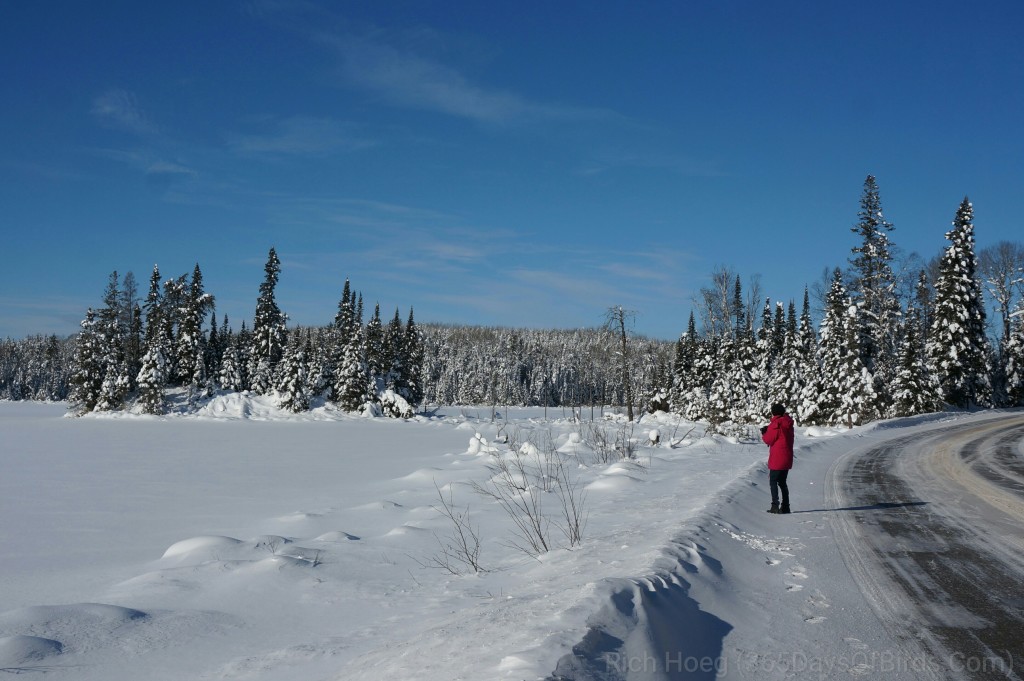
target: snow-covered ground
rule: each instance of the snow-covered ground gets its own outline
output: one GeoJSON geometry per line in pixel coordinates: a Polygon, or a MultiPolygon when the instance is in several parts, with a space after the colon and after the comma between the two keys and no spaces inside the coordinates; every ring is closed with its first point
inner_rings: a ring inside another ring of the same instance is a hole
{"type": "MultiPolygon", "coordinates": [[[[129,415],[64,418],[64,405],[0,402],[0,671],[44,671],[49,679],[417,679],[430,680],[567,677],[676,678],[791,678],[796,667],[829,664],[871,679],[893,647],[857,590],[833,544],[824,481],[832,463],[867,437],[883,437],[876,426],[845,432],[798,429],[797,465],[790,479],[795,514],[769,516],[764,447],[756,440],[704,437],[704,427],[661,415],[630,426],[618,418],[575,421],[560,410],[516,409],[493,420],[489,408],[448,408],[408,421],[350,417],[324,406],[298,415],[280,413],[268,399],[226,394],[189,416],[150,417],[129,415]],[[493,463],[510,460],[525,442],[527,463],[556,463],[586,512],[582,543],[569,548],[555,486],[532,492],[542,505],[552,550],[534,557],[519,549],[513,522],[498,503],[474,491],[473,483],[493,490],[493,463]],[[442,555],[456,528],[443,514],[442,494],[479,534],[479,574],[442,555]],[[604,460],[626,435],[636,449],[630,462],[604,460]],[[446,561],[459,575],[436,567],[446,561]],[[675,651],[659,659],[651,651],[675,651]]],[[[884,432],[905,434],[930,425],[919,420],[884,432]]]]}

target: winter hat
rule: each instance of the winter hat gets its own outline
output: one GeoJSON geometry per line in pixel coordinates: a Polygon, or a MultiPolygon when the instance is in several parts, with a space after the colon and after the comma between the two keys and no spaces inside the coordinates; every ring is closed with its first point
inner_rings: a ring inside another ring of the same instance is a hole
{"type": "Polygon", "coordinates": [[[783,405],[777,403],[771,406],[771,414],[774,416],[781,416],[785,414],[785,409],[783,405]]]}

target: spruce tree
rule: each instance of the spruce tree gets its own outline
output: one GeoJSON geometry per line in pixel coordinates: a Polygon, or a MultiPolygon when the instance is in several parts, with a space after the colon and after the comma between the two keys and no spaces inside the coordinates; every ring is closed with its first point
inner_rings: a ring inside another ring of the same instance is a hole
{"type": "Polygon", "coordinates": [[[845,323],[846,342],[843,351],[840,379],[840,409],[832,423],[839,425],[861,425],[877,418],[881,415],[878,395],[875,389],[876,384],[873,376],[863,364],[862,357],[858,345],[862,337],[858,324],[861,317],[856,306],[849,301],[845,323]]]}
{"type": "Polygon", "coordinates": [[[355,297],[352,293],[350,281],[346,278],[343,287],[343,291],[333,323],[329,329],[326,341],[328,349],[327,354],[327,360],[324,365],[325,369],[325,378],[330,386],[328,398],[332,401],[337,402],[341,400],[340,394],[336,392],[336,387],[340,385],[339,381],[341,368],[345,361],[345,354],[355,331],[355,297]]]}
{"type": "Polygon", "coordinates": [[[957,407],[991,406],[992,394],[989,344],[986,334],[986,318],[981,284],[978,278],[974,239],[973,208],[966,196],[957,211],[952,230],[945,234],[950,243],[941,259],[938,278],[936,282],[934,314],[927,352],[931,367],[938,379],[945,401],[957,407]]]}
{"type": "Polygon", "coordinates": [[[265,271],[265,279],[260,286],[255,315],[253,320],[252,341],[249,360],[249,371],[252,390],[258,394],[266,394],[274,387],[277,366],[283,354],[287,333],[285,325],[286,317],[276,304],[275,291],[279,278],[281,264],[273,246],[269,251],[265,271]]]}
{"type": "Polygon", "coordinates": [[[180,385],[180,376],[177,337],[187,293],[187,285],[186,276],[165,280],[163,288],[161,319],[164,326],[164,336],[167,354],[166,361],[168,380],[180,385]]]}
{"type": "Polygon", "coordinates": [[[756,372],[756,355],[754,338],[752,330],[748,325],[735,341],[732,359],[727,371],[727,379],[730,395],[730,407],[729,420],[736,424],[756,423],[767,411],[764,404],[758,398],[755,376],[756,372]]]}
{"type": "Polygon", "coordinates": [[[100,309],[97,318],[97,324],[102,378],[99,398],[94,406],[94,410],[107,411],[121,409],[131,385],[125,358],[125,349],[127,333],[125,322],[127,317],[122,309],[123,299],[118,282],[118,274],[115,270],[110,276],[104,295],[104,307],[100,309]]]}
{"type": "Polygon", "coordinates": [[[402,395],[410,405],[414,407],[420,404],[424,396],[423,379],[422,381],[424,357],[423,337],[415,323],[413,310],[411,306],[406,324],[403,341],[405,376],[404,392],[402,395]]]}
{"type": "Polygon", "coordinates": [[[383,343],[386,372],[385,388],[399,394],[404,387],[406,378],[405,373],[405,333],[399,311],[396,307],[395,314],[385,330],[383,343]]]}
{"type": "Polygon", "coordinates": [[[384,338],[384,330],[380,316],[380,306],[376,303],[373,316],[367,324],[365,333],[366,347],[366,357],[371,383],[375,393],[381,393],[386,388],[386,375],[390,367],[390,361],[385,359],[384,338]]]}
{"type": "Polygon", "coordinates": [[[798,335],[802,353],[806,357],[816,357],[818,350],[818,345],[819,339],[812,320],[809,293],[807,287],[805,287],[802,310],[799,322],[799,328],[798,335]]]}
{"type": "MultiPolygon", "coordinates": [[[[766,298],[761,317],[761,325],[758,330],[755,350],[756,368],[752,376],[754,383],[754,393],[757,403],[754,411],[758,414],[767,414],[772,404],[778,401],[776,380],[779,357],[781,353],[776,340],[776,334],[781,333],[782,329],[776,329],[776,324],[773,318],[770,298],[766,298]]],[[[783,340],[780,334],[779,341],[783,340]]]]}
{"type": "Polygon", "coordinates": [[[907,311],[905,329],[899,353],[899,369],[894,379],[891,391],[893,398],[892,416],[905,417],[940,410],[942,402],[938,385],[924,360],[924,345],[921,335],[922,324],[920,312],[912,303],[907,311]]]}
{"type": "Polygon", "coordinates": [[[218,383],[223,390],[241,392],[245,385],[242,369],[244,362],[241,356],[238,337],[237,336],[231,340],[223,355],[218,376],[218,383]]]}
{"type": "Polygon", "coordinates": [[[165,412],[164,397],[164,387],[166,380],[166,359],[161,347],[155,343],[152,347],[148,347],[142,359],[142,363],[137,377],[138,395],[138,401],[144,413],[158,415],[165,412]]]}
{"type": "Polygon", "coordinates": [[[783,345],[772,378],[769,404],[781,403],[789,406],[794,415],[798,412],[799,399],[804,387],[804,377],[803,373],[804,359],[801,354],[801,348],[797,332],[795,305],[791,300],[789,307],[789,316],[788,321],[783,328],[783,345]]]}
{"type": "Polygon", "coordinates": [[[809,424],[834,425],[841,420],[845,400],[843,393],[849,382],[847,359],[850,339],[854,336],[847,333],[848,313],[851,303],[842,280],[842,272],[836,268],[829,292],[826,297],[826,306],[819,333],[818,354],[820,371],[818,380],[808,384],[809,388],[805,389],[803,411],[801,421],[809,424]],[[815,396],[808,394],[808,390],[819,393],[815,396]]]}
{"type": "Polygon", "coordinates": [[[858,343],[861,363],[876,379],[876,389],[880,391],[879,399],[885,404],[888,400],[885,390],[895,371],[894,361],[899,328],[900,306],[896,292],[896,279],[892,269],[892,249],[888,235],[894,227],[884,218],[877,184],[873,176],[868,175],[864,184],[858,224],[850,229],[861,238],[860,246],[853,247],[851,297],[858,310],[858,343]]]}
{"type": "Polygon", "coordinates": [[[205,292],[201,270],[197,262],[194,268],[189,286],[185,294],[179,324],[179,331],[177,341],[177,351],[179,378],[180,384],[188,386],[190,401],[204,395],[207,391],[206,353],[207,349],[202,330],[202,325],[208,310],[213,306],[213,297],[205,292]]]}
{"type": "Polygon", "coordinates": [[[1007,404],[1012,407],[1024,406],[1024,308],[1017,313],[1012,323],[1010,333],[1004,347],[1004,358],[1007,404]]]}
{"type": "Polygon", "coordinates": [[[306,411],[309,407],[310,401],[305,336],[296,329],[290,336],[291,338],[282,361],[277,389],[280,406],[284,409],[294,412],[306,411]]]}
{"type": "Polygon", "coordinates": [[[675,355],[672,367],[672,390],[670,394],[671,407],[674,412],[686,416],[688,405],[692,399],[692,393],[698,342],[696,331],[694,314],[691,310],[686,333],[681,335],[675,346],[675,355]]]}
{"type": "Polygon", "coordinates": [[[707,392],[706,418],[712,430],[716,432],[720,430],[720,426],[731,418],[736,397],[733,391],[730,370],[735,360],[735,341],[731,334],[727,334],[718,340],[713,362],[713,373],[707,392]]]}
{"type": "Polygon", "coordinates": [[[100,392],[103,382],[103,369],[102,354],[95,312],[90,307],[81,323],[81,330],[76,339],[75,348],[75,365],[71,380],[72,387],[70,400],[77,405],[78,413],[93,412],[100,398],[100,392]]]}
{"type": "MultiPolygon", "coordinates": [[[[311,398],[322,398],[329,388],[334,376],[327,371],[327,356],[324,350],[324,344],[320,342],[314,343],[313,339],[314,335],[312,329],[307,329],[304,342],[304,351],[308,365],[308,391],[311,398]]],[[[323,334],[322,330],[318,335],[323,334]]]]}
{"type": "Polygon", "coordinates": [[[155,264],[150,280],[150,288],[144,305],[145,313],[144,353],[136,381],[139,393],[139,401],[145,414],[164,414],[164,387],[168,379],[167,354],[167,342],[163,317],[163,305],[160,284],[159,268],[155,264]]]}
{"type": "Polygon", "coordinates": [[[335,382],[333,393],[335,400],[341,409],[353,412],[361,410],[372,399],[369,394],[369,374],[365,359],[361,328],[355,328],[353,333],[349,336],[343,350],[340,363],[335,371],[335,382]]]}

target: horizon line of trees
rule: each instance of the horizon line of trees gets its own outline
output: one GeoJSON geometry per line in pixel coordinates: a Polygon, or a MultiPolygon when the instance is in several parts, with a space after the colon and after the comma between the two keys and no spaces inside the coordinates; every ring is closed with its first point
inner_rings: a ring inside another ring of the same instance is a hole
{"type": "Polygon", "coordinates": [[[323,327],[288,328],[274,296],[281,264],[271,247],[251,329],[217,325],[213,296],[205,292],[198,263],[191,275],[164,280],[155,266],[146,299],[140,301],[133,275],[111,274],[100,309],[88,311],[78,335],[64,342],[52,336],[0,342],[0,397],[11,399],[71,399],[80,412],[118,409],[137,403],[145,413],[163,413],[167,388],[182,387],[190,403],[221,389],[277,395],[282,407],[301,412],[319,397],[349,410],[408,417],[420,403],[556,406],[620,405],[651,410],[672,411],[719,428],[762,421],[772,402],[782,402],[803,425],[848,425],[942,409],[1024,405],[1024,247],[1005,241],[976,255],[972,206],[966,196],[957,209],[942,256],[910,273],[896,271],[892,224],[885,220],[875,177],[865,180],[847,269],[834,268],[819,291],[820,321],[815,327],[809,290],[805,286],[802,310],[761,296],[756,277],[745,293],[739,275],[721,267],[693,301],[702,325],[691,311],[687,328],[675,343],[612,332],[608,329],[540,330],[434,324],[416,326],[411,308],[405,325],[398,314],[385,326],[378,307],[364,324],[363,298],[346,282],[334,321],[323,327]],[[989,326],[984,297],[988,292],[999,323],[989,326]]]}

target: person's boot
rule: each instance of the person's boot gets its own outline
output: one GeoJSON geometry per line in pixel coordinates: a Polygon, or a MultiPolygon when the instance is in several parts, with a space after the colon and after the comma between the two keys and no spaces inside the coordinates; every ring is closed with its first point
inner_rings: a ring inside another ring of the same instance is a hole
{"type": "Polygon", "coordinates": [[[766,511],[769,513],[774,514],[778,514],[781,512],[778,502],[772,502],[771,507],[766,511]]]}
{"type": "Polygon", "coordinates": [[[791,513],[790,507],[788,501],[784,501],[781,506],[778,512],[781,514],[787,514],[791,513]]]}

